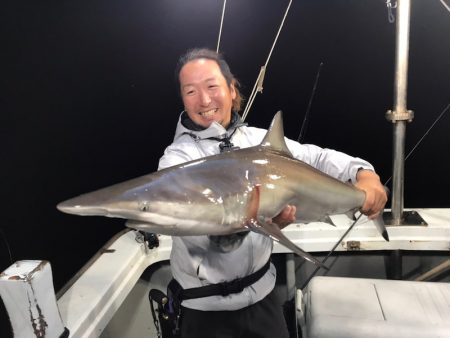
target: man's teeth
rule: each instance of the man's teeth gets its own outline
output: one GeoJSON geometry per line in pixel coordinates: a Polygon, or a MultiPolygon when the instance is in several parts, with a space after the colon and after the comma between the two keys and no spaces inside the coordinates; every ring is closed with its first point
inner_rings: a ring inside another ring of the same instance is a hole
{"type": "Polygon", "coordinates": [[[200,112],[200,116],[201,115],[205,117],[211,116],[215,114],[216,113],[218,109],[216,108],[217,109],[212,109],[208,111],[202,112],[200,112]]]}

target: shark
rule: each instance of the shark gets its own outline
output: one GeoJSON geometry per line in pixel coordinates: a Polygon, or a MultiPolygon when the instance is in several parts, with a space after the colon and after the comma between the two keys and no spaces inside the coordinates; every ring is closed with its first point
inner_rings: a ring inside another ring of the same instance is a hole
{"type": "MultiPolygon", "coordinates": [[[[114,217],[125,219],[128,227],[142,231],[174,236],[217,235],[225,235],[243,231],[252,231],[268,236],[315,265],[326,268],[321,262],[295,244],[285,236],[280,228],[272,219],[281,212],[286,205],[295,205],[297,209],[297,223],[307,223],[320,221],[332,224],[330,216],[338,214],[354,215],[363,205],[365,198],[365,192],[348,183],[340,181],[293,157],[285,142],[281,110],[275,115],[265,136],[259,145],[247,148],[239,149],[190,161],[72,198],[57,205],[58,210],[68,214],[114,217]]],[[[388,240],[386,229],[381,221],[375,222],[380,233],[388,240]]]]}

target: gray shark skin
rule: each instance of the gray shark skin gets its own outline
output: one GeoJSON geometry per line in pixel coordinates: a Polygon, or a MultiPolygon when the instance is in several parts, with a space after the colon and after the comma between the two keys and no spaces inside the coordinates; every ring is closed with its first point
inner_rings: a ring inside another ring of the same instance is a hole
{"type": "Polygon", "coordinates": [[[321,263],[286,238],[277,225],[269,221],[289,204],[297,207],[298,222],[326,221],[329,215],[352,212],[361,208],[365,199],[365,193],[351,185],[342,182],[292,157],[285,143],[281,112],[277,112],[267,133],[260,145],[219,154],[188,162],[73,198],[61,203],[56,207],[62,212],[79,215],[91,215],[124,218],[128,220],[127,226],[140,230],[174,236],[211,235],[222,235],[251,230],[268,236],[315,264],[324,267],[321,263]]]}

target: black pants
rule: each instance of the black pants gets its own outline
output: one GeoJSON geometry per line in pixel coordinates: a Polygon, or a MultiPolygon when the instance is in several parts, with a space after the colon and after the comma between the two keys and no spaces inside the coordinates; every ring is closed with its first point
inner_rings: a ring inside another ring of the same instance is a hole
{"type": "Polygon", "coordinates": [[[181,328],[181,338],[289,338],[289,334],[284,316],[282,307],[272,291],[268,296],[259,302],[243,309],[232,311],[200,311],[182,307],[181,328]]]}

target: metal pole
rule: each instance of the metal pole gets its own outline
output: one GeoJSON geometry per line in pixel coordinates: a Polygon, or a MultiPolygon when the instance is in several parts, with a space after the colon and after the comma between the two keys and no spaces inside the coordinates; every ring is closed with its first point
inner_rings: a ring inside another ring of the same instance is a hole
{"type": "Polygon", "coordinates": [[[405,143],[406,123],[412,121],[413,117],[413,112],[406,109],[407,90],[408,60],[409,46],[410,0],[398,0],[396,27],[396,43],[394,97],[394,111],[388,111],[386,117],[394,124],[393,137],[393,172],[392,195],[392,225],[400,225],[402,220],[404,201],[404,154],[405,143]]]}
{"type": "Polygon", "coordinates": [[[392,217],[393,225],[400,225],[402,219],[404,204],[404,141],[406,130],[406,126],[405,121],[397,121],[394,126],[393,135],[393,150],[394,154],[393,159],[393,171],[392,204],[391,206],[392,210],[392,217]]]}
{"type": "Polygon", "coordinates": [[[288,301],[294,298],[295,297],[296,287],[296,279],[295,262],[295,258],[293,253],[290,253],[286,254],[286,279],[287,299],[288,301]]]}

